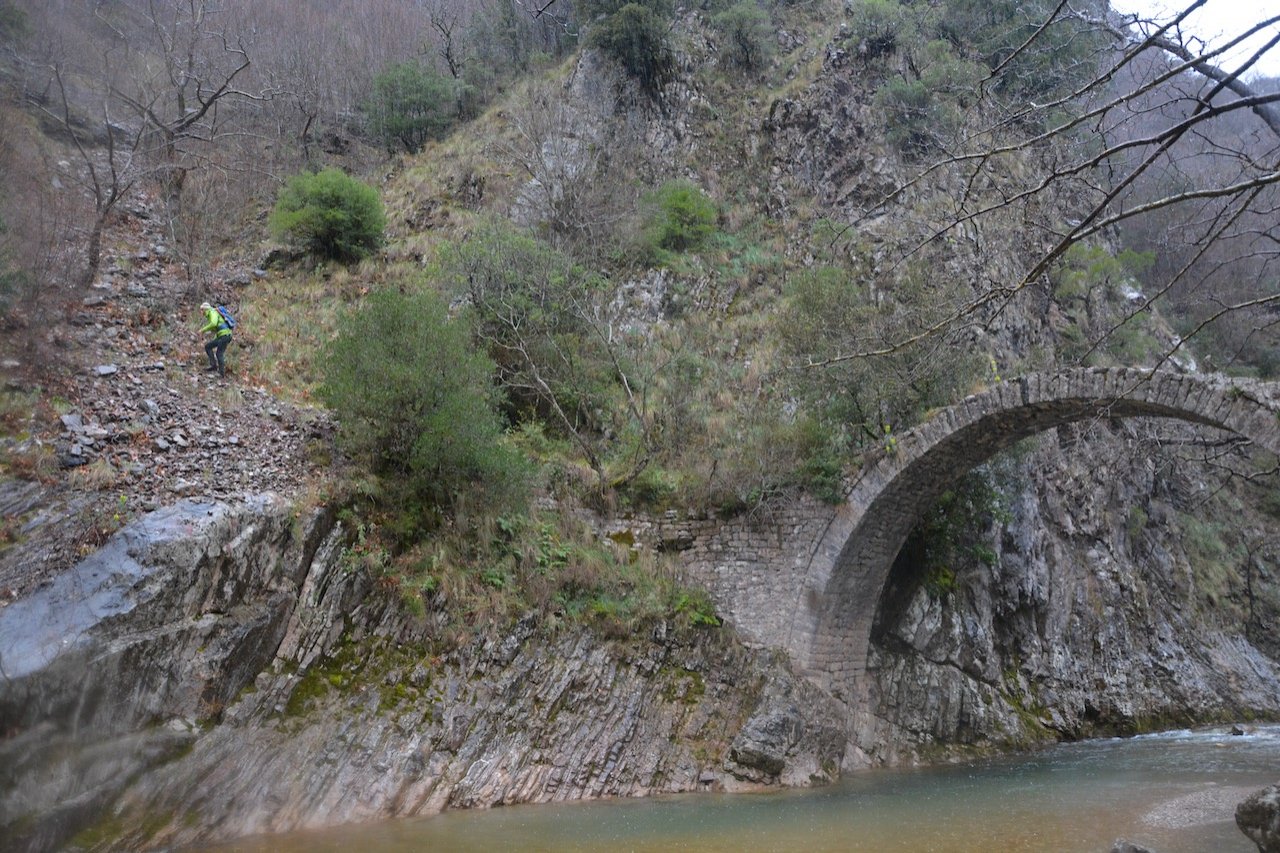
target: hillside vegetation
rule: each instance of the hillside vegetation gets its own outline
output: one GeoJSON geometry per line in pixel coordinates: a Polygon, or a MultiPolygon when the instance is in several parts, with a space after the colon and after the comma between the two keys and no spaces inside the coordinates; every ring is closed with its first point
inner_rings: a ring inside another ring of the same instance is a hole
{"type": "MultiPolygon", "coordinates": [[[[234,303],[240,322],[231,370],[296,403],[333,411],[341,454],[318,491],[348,513],[351,558],[417,612],[433,602],[461,603],[467,624],[534,606],[624,630],[656,614],[714,623],[709,603],[676,585],[659,560],[600,545],[573,515],[577,507],[600,512],[764,513],[802,491],[835,503],[867,452],[892,452],[896,434],[970,392],[1026,371],[1070,364],[1151,364],[1188,355],[1181,338],[1208,319],[1193,294],[1210,287],[1222,303],[1264,301],[1223,319],[1194,342],[1214,364],[1275,377],[1275,324],[1258,321],[1277,285],[1255,243],[1237,237],[1253,276],[1236,290],[1192,274],[1129,224],[1078,236],[1113,157],[1079,172],[1059,166],[1115,143],[1078,119],[1112,94],[1102,85],[1119,52],[1102,0],[1046,25],[1057,3],[739,0],[552,3],[541,17],[519,2],[235,3],[117,4],[2,2],[0,24],[6,54],[0,278],[9,346],[29,365],[50,353],[41,331],[80,298],[116,249],[135,196],[156,198],[194,305],[207,293],[234,303]],[[224,269],[267,265],[247,289],[229,290],[224,269]],[[1173,273],[1169,316],[1146,299],[1173,273]],[[975,144],[989,153],[970,171],[975,144]]],[[[1000,500],[981,476],[953,504],[961,514],[926,525],[939,554],[991,522],[1000,500]]],[[[1168,153],[1167,181],[1194,180],[1194,153],[1168,153]]],[[[1140,191],[1154,198],[1171,190],[1146,173],[1140,191]]],[[[1169,91],[1195,75],[1166,63],[1169,91]]]]}

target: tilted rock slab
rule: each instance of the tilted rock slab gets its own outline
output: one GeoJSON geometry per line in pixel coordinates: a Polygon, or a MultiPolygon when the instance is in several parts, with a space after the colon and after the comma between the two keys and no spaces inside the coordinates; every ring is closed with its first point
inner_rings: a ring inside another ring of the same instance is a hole
{"type": "Polygon", "coordinates": [[[325,511],[301,517],[277,499],[264,497],[239,505],[187,501],[151,514],[120,531],[104,548],[34,593],[0,610],[0,834],[14,850],[56,849],[85,826],[107,848],[135,849],[438,811],[444,808],[827,781],[837,775],[846,745],[844,722],[834,702],[792,674],[779,656],[746,651],[728,632],[676,631],[658,624],[649,636],[609,641],[576,629],[550,630],[531,615],[506,631],[493,629],[462,649],[436,654],[423,632],[373,594],[364,575],[342,565],[342,533],[325,511]]]}

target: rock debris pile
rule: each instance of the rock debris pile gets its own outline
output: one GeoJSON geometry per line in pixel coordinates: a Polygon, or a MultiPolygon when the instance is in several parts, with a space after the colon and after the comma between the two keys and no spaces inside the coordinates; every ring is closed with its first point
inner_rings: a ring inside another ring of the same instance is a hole
{"type": "Polygon", "coordinates": [[[126,247],[107,257],[104,270],[62,322],[45,331],[46,342],[62,356],[39,372],[11,357],[3,362],[10,391],[39,393],[50,402],[25,434],[0,440],[7,457],[37,460],[18,473],[41,480],[39,498],[23,492],[22,512],[6,518],[6,538],[22,545],[0,551],[0,605],[77,559],[127,519],[183,498],[234,499],[267,492],[285,495],[298,492],[313,474],[332,459],[333,422],[324,411],[281,401],[255,382],[252,369],[253,329],[239,329],[229,357],[230,369],[226,379],[207,372],[198,306],[205,299],[238,307],[238,293],[267,275],[262,269],[222,269],[214,272],[212,289],[192,286],[163,240],[161,230],[146,204],[138,201],[112,226],[112,243],[126,247]]]}

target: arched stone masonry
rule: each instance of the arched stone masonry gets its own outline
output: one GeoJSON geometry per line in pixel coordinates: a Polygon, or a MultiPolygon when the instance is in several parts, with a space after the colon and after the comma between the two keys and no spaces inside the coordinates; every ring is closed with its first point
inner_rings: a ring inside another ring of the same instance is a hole
{"type": "Polygon", "coordinates": [[[865,673],[870,634],[880,596],[893,562],[919,517],[968,470],[1026,437],[1062,425],[1097,418],[1170,417],[1234,432],[1273,452],[1280,453],[1280,387],[1267,383],[1123,368],[1074,370],[1051,374],[1035,374],[1001,383],[939,412],[923,424],[897,438],[896,448],[865,468],[815,550],[784,643],[807,672],[838,694],[852,696],[865,673]]]}

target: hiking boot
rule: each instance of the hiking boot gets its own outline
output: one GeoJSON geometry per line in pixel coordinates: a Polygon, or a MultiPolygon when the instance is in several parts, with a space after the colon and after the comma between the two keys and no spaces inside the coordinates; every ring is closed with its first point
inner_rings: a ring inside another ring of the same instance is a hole
{"type": "Polygon", "coordinates": [[[215,366],[209,366],[205,368],[204,372],[214,372],[218,370],[219,369],[215,366]]]}

